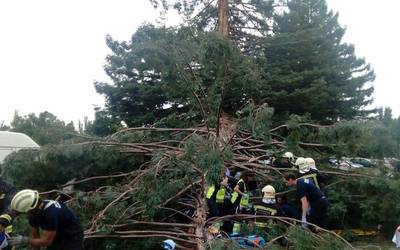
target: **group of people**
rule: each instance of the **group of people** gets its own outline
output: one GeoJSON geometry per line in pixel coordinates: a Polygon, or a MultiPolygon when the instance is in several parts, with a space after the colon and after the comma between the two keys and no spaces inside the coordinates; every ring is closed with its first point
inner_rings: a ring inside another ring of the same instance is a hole
{"type": "MultiPolygon", "coordinates": [[[[236,172],[234,176],[231,176],[228,166],[223,173],[221,179],[209,186],[206,196],[209,210],[209,217],[220,217],[233,214],[249,214],[256,215],[252,223],[257,227],[265,228],[270,221],[270,216],[288,217],[298,220],[302,222],[302,227],[312,229],[308,226],[313,224],[323,228],[327,225],[327,210],[329,205],[323,190],[325,185],[325,178],[319,171],[316,166],[315,161],[311,158],[296,157],[290,152],[286,152],[281,157],[270,162],[273,167],[279,168],[296,169],[296,174],[289,174],[285,176],[284,181],[287,186],[296,186],[296,193],[301,205],[299,209],[287,202],[287,197],[283,194],[277,194],[273,185],[266,185],[261,188],[262,197],[253,197],[258,193],[257,188],[259,185],[254,178],[249,172],[236,172]]],[[[231,232],[235,233],[234,226],[231,232]]]]}
{"type": "Polygon", "coordinates": [[[37,191],[29,189],[19,191],[12,185],[1,179],[0,180],[0,249],[13,249],[14,246],[21,245],[31,246],[34,250],[44,246],[48,249],[67,250],[78,250],[82,249],[83,239],[83,229],[79,220],[72,210],[67,207],[62,203],[55,200],[43,200],[37,191]],[[13,220],[20,214],[27,214],[30,227],[30,236],[14,235],[12,226],[13,220]]]}

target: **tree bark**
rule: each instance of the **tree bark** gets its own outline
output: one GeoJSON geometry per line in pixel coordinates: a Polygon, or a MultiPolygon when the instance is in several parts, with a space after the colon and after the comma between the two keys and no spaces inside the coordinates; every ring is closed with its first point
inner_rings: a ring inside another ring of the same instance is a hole
{"type": "Polygon", "coordinates": [[[229,0],[218,0],[218,19],[217,32],[221,34],[221,35],[225,37],[229,37],[229,0]]]}

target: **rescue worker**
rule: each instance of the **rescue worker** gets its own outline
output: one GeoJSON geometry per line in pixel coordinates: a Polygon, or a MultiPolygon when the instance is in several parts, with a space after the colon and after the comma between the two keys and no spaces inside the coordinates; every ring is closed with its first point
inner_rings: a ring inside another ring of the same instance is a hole
{"type": "Polygon", "coordinates": [[[276,198],[279,216],[291,218],[299,220],[301,220],[301,214],[296,207],[287,202],[287,197],[283,194],[279,195],[276,195],[276,198]]]}
{"type": "MultiPolygon", "coordinates": [[[[266,216],[273,216],[278,215],[279,217],[279,213],[276,201],[275,194],[275,188],[269,184],[262,188],[263,198],[253,203],[253,214],[257,216],[257,215],[266,216]]],[[[270,222],[272,220],[265,218],[255,218],[255,226],[261,228],[266,228],[270,222]]]]}
{"type": "MultiPolygon", "coordinates": [[[[15,217],[18,215],[16,211],[14,211],[10,208],[10,204],[13,197],[17,191],[17,189],[11,184],[5,181],[0,178],[0,232],[2,233],[4,232],[8,234],[11,234],[13,229],[12,227],[12,223],[15,217]]],[[[11,249],[10,247],[6,248],[4,249],[11,249]]]]}
{"type": "Polygon", "coordinates": [[[207,203],[209,211],[209,217],[215,217],[222,216],[223,214],[224,207],[224,203],[226,191],[228,184],[228,178],[225,173],[224,175],[220,181],[211,185],[210,186],[207,191],[206,196],[207,203]]]}
{"type": "Polygon", "coordinates": [[[320,174],[318,170],[316,170],[315,163],[315,162],[312,158],[308,158],[308,161],[306,158],[300,157],[296,160],[295,164],[298,168],[298,174],[297,178],[305,180],[306,182],[313,183],[317,188],[322,189],[325,184],[325,178],[320,174]]]}
{"type": "Polygon", "coordinates": [[[273,162],[273,167],[280,168],[293,168],[294,166],[294,157],[293,153],[289,152],[285,152],[279,159],[274,159],[273,162]]]}
{"type": "Polygon", "coordinates": [[[233,190],[232,196],[231,199],[232,208],[234,213],[241,213],[245,211],[245,210],[249,208],[249,200],[248,183],[247,185],[249,173],[247,172],[243,172],[239,180],[235,186],[233,190]]]}
{"type": "Polygon", "coordinates": [[[73,212],[63,204],[53,200],[42,200],[39,196],[38,192],[34,190],[27,189],[17,192],[11,202],[11,208],[16,211],[22,213],[27,213],[28,215],[30,227],[30,237],[21,236],[11,237],[9,241],[10,245],[29,245],[34,248],[47,247],[47,249],[58,250],[78,250],[82,249],[83,237],[83,229],[79,220],[73,212]],[[41,235],[38,229],[42,230],[41,235]]]}
{"type": "Polygon", "coordinates": [[[321,227],[326,227],[327,219],[327,211],[329,204],[321,190],[312,183],[308,182],[307,179],[297,179],[294,174],[290,174],[285,176],[286,186],[296,186],[296,191],[299,198],[301,202],[302,214],[301,212],[302,227],[306,228],[308,227],[307,222],[308,221],[321,227]]]}

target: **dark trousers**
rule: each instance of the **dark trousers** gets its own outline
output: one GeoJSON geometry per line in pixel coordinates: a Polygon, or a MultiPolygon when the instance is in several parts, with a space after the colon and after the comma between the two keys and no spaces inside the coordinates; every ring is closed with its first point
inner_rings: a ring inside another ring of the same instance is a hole
{"type": "Polygon", "coordinates": [[[207,204],[209,212],[209,218],[214,217],[218,217],[219,215],[219,211],[218,206],[215,199],[207,199],[207,204]]]}
{"type": "Polygon", "coordinates": [[[47,249],[50,250],[82,250],[83,248],[83,238],[84,240],[83,229],[80,227],[72,231],[70,237],[65,239],[62,239],[59,241],[53,246],[48,247],[47,249]]]}
{"type": "Polygon", "coordinates": [[[327,212],[329,204],[325,197],[314,202],[312,203],[311,204],[311,208],[309,218],[310,223],[312,223],[320,227],[325,228],[326,228],[327,224],[327,212]]]}

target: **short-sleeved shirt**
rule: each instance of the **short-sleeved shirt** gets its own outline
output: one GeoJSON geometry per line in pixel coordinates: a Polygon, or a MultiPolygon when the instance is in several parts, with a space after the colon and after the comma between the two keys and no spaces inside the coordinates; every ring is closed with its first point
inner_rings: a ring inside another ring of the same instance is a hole
{"type": "Polygon", "coordinates": [[[56,201],[43,201],[44,205],[38,214],[33,215],[29,215],[29,222],[30,226],[36,228],[40,228],[47,231],[56,231],[56,235],[52,245],[48,249],[64,249],[65,244],[70,244],[71,241],[75,244],[79,243],[78,241],[83,241],[83,230],[79,220],[72,211],[63,204],[56,201]]]}
{"type": "Polygon", "coordinates": [[[324,197],[324,195],[314,184],[305,182],[304,179],[298,179],[296,182],[296,187],[297,195],[298,195],[300,199],[304,197],[305,196],[310,203],[316,202],[317,201],[324,197]]]}

